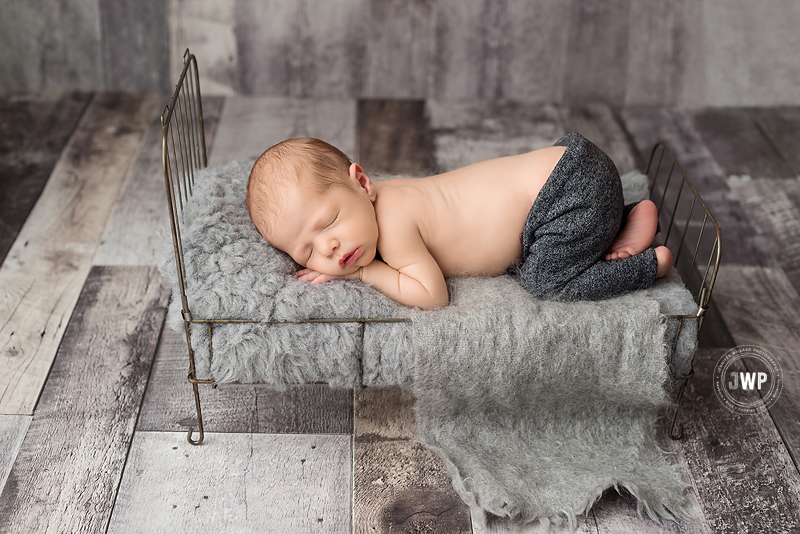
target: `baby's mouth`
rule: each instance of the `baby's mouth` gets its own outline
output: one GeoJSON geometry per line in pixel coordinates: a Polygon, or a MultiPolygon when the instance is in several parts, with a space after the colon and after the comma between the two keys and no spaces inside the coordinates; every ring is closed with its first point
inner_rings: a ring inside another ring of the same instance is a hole
{"type": "Polygon", "coordinates": [[[347,267],[355,261],[360,257],[362,253],[362,249],[359,247],[354,251],[342,258],[339,263],[341,268],[347,267]]]}

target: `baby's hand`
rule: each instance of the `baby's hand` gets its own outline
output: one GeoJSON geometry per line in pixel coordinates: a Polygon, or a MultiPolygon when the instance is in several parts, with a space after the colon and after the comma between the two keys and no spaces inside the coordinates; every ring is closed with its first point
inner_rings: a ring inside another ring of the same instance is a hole
{"type": "Polygon", "coordinates": [[[309,269],[303,269],[296,272],[299,280],[309,281],[315,284],[317,284],[332,280],[351,279],[360,279],[360,269],[354,273],[346,275],[328,275],[309,269]]]}

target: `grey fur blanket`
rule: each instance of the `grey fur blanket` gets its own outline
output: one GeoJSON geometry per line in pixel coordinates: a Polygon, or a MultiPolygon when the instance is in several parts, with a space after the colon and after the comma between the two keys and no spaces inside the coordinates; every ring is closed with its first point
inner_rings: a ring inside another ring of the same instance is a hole
{"type": "Polygon", "coordinates": [[[519,285],[496,279],[474,279],[474,283],[493,285],[492,291],[458,291],[450,307],[434,312],[420,312],[413,314],[415,365],[414,387],[419,440],[442,457],[453,480],[454,487],[479,522],[524,524],[535,521],[576,524],[576,514],[584,514],[608,487],[622,487],[638,498],[640,510],[653,517],[685,517],[684,483],[656,442],[655,424],[659,409],[669,402],[664,390],[669,374],[664,336],[666,326],[656,301],[634,293],[604,302],[544,303],[531,299],[519,285]]]}
{"type": "MultiPolygon", "coordinates": [[[[411,311],[364,283],[353,281],[316,285],[296,280],[297,265],[286,255],[269,246],[251,224],[244,202],[247,178],[253,160],[231,162],[199,172],[190,200],[184,204],[181,231],[186,273],[185,282],[189,307],[195,319],[235,319],[295,321],[304,319],[385,318],[408,318],[411,311]]],[[[357,387],[360,383],[372,387],[399,386],[409,388],[413,382],[414,357],[411,348],[412,330],[408,323],[367,323],[362,340],[358,323],[274,325],[263,323],[215,324],[211,344],[206,324],[191,324],[191,336],[198,377],[221,383],[267,383],[279,386],[325,381],[336,387],[357,387]]],[[[641,298],[658,300],[663,314],[695,313],[696,306],[675,272],[671,276],[658,280],[650,289],[639,292],[641,298]]],[[[159,269],[173,291],[168,316],[168,325],[179,332],[184,328],[172,237],[168,221],[164,224],[159,269]]],[[[683,329],[673,363],[675,376],[688,373],[694,346],[696,324],[690,321],[683,329]]],[[[498,284],[518,284],[510,276],[501,276],[487,287],[470,279],[449,279],[450,294],[455,300],[462,287],[481,298],[498,284]]],[[[625,201],[632,202],[647,197],[647,177],[635,172],[622,176],[625,201]]]]}

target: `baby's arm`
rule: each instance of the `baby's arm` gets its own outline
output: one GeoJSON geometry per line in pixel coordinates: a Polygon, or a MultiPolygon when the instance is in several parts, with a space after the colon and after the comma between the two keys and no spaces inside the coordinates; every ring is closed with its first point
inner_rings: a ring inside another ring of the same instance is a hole
{"type": "Polygon", "coordinates": [[[391,243],[391,247],[384,247],[381,253],[386,262],[375,260],[361,269],[361,280],[373,286],[400,303],[409,306],[417,306],[424,309],[432,309],[446,306],[449,301],[446,283],[440,268],[424,243],[417,228],[396,228],[387,236],[382,236],[382,241],[391,243]],[[390,265],[398,265],[397,270],[390,265]]]}
{"type": "Polygon", "coordinates": [[[346,275],[328,275],[307,268],[297,271],[298,279],[312,282],[316,284],[339,279],[359,279],[375,287],[401,304],[420,307],[424,309],[432,309],[446,306],[450,302],[444,277],[438,265],[427,249],[418,231],[405,234],[393,231],[391,252],[382,251],[383,255],[394,264],[404,265],[397,269],[377,259],[353,273],[346,275]]]}

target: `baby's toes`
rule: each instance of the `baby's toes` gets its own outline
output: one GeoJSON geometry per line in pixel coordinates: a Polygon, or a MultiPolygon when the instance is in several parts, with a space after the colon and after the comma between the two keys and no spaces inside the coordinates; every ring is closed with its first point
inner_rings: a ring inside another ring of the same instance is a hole
{"type": "Polygon", "coordinates": [[[623,259],[630,257],[631,255],[627,250],[623,249],[619,249],[607,255],[606,258],[614,260],[623,259]]]}

